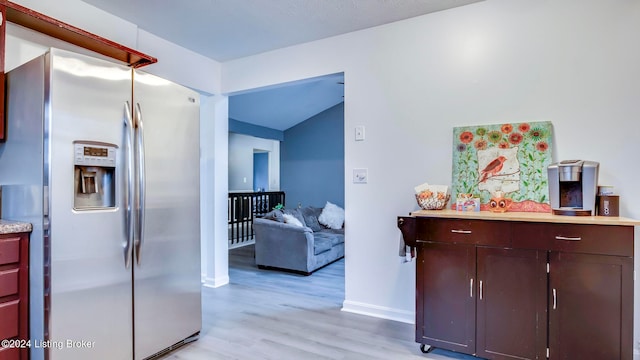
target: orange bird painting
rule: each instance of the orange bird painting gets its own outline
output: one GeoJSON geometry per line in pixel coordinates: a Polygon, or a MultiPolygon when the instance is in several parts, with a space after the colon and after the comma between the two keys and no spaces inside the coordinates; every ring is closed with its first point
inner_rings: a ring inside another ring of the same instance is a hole
{"type": "Polygon", "coordinates": [[[487,166],[480,172],[481,178],[480,183],[484,182],[491,176],[495,176],[502,170],[504,162],[508,159],[504,156],[499,156],[487,164],[487,166]]]}

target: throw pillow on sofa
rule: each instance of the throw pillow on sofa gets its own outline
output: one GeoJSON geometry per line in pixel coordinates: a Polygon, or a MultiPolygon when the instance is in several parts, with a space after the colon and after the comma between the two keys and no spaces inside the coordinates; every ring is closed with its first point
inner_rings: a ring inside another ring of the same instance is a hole
{"type": "Polygon", "coordinates": [[[297,218],[292,215],[288,214],[283,214],[283,218],[285,223],[296,226],[301,227],[305,226],[297,219],[297,218]]]}
{"type": "Polygon", "coordinates": [[[299,209],[295,208],[296,209],[285,209],[284,214],[288,214],[293,216],[303,225],[301,226],[306,226],[306,224],[303,216],[299,209]]]}
{"type": "Polygon", "coordinates": [[[319,223],[318,218],[320,214],[322,209],[313,207],[305,207],[300,210],[303,216],[306,226],[312,229],[312,231],[317,232],[326,229],[319,223]]]}
{"type": "Polygon", "coordinates": [[[341,229],[344,223],[345,213],[343,209],[336,205],[332,203],[327,201],[327,202],[320,215],[318,218],[320,224],[324,225],[332,229],[341,229]]]}
{"type": "Polygon", "coordinates": [[[267,219],[280,222],[284,222],[283,213],[283,211],[278,209],[274,209],[263,216],[264,219],[267,219]]]}

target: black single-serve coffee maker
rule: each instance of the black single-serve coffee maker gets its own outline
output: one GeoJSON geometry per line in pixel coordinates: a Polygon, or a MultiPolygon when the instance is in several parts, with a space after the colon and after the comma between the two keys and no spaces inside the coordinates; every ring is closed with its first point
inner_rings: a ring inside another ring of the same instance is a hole
{"type": "Polygon", "coordinates": [[[558,163],[554,163],[548,166],[548,174],[550,205],[554,214],[561,215],[586,215],[584,216],[596,215],[596,203],[599,163],[594,161],[574,160],[566,160],[558,163]]]}

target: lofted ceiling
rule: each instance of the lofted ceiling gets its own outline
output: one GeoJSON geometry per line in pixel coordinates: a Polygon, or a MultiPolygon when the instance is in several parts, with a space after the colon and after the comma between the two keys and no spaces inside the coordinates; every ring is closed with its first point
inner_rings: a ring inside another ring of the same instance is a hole
{"type": "MultiPolygon", "coordinates": [[[[264,52],[372,27],[473,3],[484,0],[191,0],[187,1],[165,0],[81,0],[135,24],[142,29],[216,61],[223,62],[264,52]]],[[[336,105],[336,92],[344,90],[335,86],[335,76],[294,83],[295,88],[278,87],[241,95],[235,95],[230,98],[230,117],[237,120],[281,130],[308,119],[311,110],[319,112],[336,105]],[[327,94],[320,92],[323,88],[327,90],[327,94]]]]}
{"type": "Polygon", "coordinates": [[[229,97],[229,117],[235,120],[283,131],[319,113],[344,101],[344,75],[340,73],[291,83],[283,84],[277,86],[236,95],[229,97]]]}

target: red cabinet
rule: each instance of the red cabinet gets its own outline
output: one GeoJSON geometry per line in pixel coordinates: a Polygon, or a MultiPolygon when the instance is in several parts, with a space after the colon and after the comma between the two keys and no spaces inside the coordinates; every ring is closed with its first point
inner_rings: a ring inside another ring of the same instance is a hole
{"type": "Polygon", "coordinates": [[[23,232],[18,234],[0,234],[0,320],[0,340],[9,340],[9,347],[0,347],[0,360],[26,360],[29,356],[29,349],[25,342],[29,339],[28,330],[28,306],[29,302],[28,291],[29,284],[28,277],[28,234],[23,232]]]}

